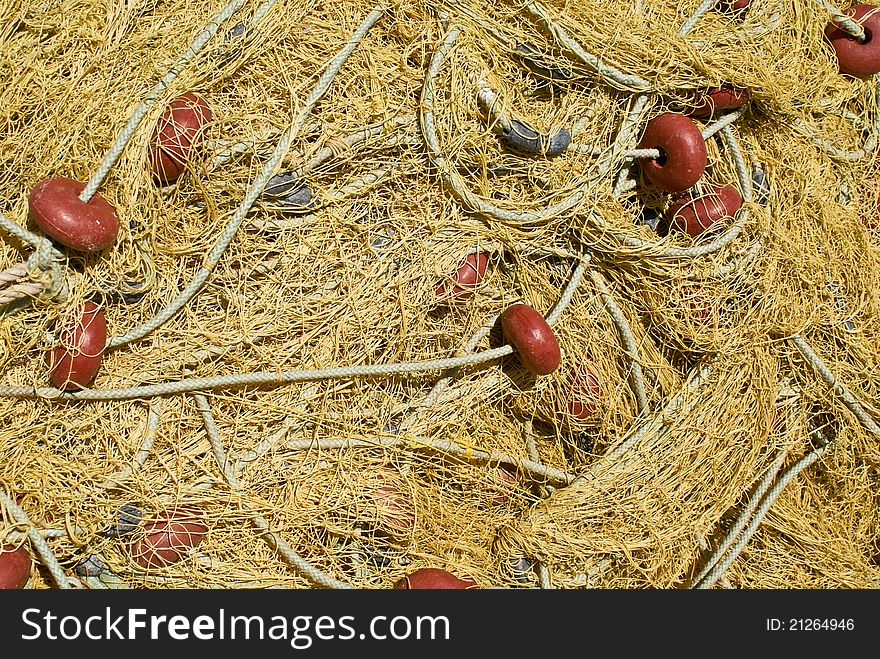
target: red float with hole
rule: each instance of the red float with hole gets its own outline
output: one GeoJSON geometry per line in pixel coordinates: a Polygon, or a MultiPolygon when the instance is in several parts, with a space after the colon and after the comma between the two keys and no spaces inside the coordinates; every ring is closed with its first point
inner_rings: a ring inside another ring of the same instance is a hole
{"type": "Polygon", "coordinates": [[[95,193],[87,202],[83,202],[79,197],[86,185],[70,178],[58,177],[43,180],[34,187],[29,196],[29,216],[39,229],[63,246],[80,251],[97,252],[107,248],[115,242],[119,229],[119,222],[114,207],[99,194],[95,193]]]}
{"type": "Polygon", "coordinates": [[[89,386],[96,376],[100,368],[107,339],[107,324],[103,310],[92,301],[86,301],[78,310],[60,321],[57,331],[57,337],[60,345],[47,353],[47,360],[50,370],[49,381],[56,388],[69,391],[80,389],[89,386]]]}
{"type": "Polygon", "coordinates": [[[520,363],[530,372],[536,375],[546,375],[556,370],[561,362],[561,351],[558,341],[546,320],[533,308],[520,302],[507,308],[501,315],[502,329],[505,340],[513,345],[520,363]]]}
{"type": "Polygon", "coordinates": [[[182,175],[202,141],[205,127],[212,119],[212,111],[205,98],[198,94],[189,92],[173,100],[159,119],[152,135],[150,143],[149,161],[154,178],[163,183],[170,183],[175,181],[182,175]]]}
{"type": "Polygon", "coordinates": [[[683,232],[692,237],[697,237],[716,222],[727,217],[733,217],[742,204],[742,198],[735,186],[728,184],[721,186],[712,186],[709,192],[698,196],[687,193],[672,203],[666,214],[666,221],[670,230],[683,232]]]}
{"type": "Polygon", "coordinates": [[[639,160],[641,168],[646,177],[658,188],[671,192],[681,192],[693,186],[700,178],[705,170],[708,161],[706,145],[699,128],[689,116],[676,113],[664,113],[649,121],[641,140],[638,145],[638,149],[657,149],[661,154],[655,158],[643,158],[639,160]]]}
{"type": "Polygon", "coordinates": [[[841,28],[833,21],[826,26],[824,33],[835,52],[840,73],[860,78],[868,77],[880,71],[880,7],[866,4],[855,4],[844,11],[853,21],[861,25],[864,31],[864,40],[860,41],[841,28]]]}

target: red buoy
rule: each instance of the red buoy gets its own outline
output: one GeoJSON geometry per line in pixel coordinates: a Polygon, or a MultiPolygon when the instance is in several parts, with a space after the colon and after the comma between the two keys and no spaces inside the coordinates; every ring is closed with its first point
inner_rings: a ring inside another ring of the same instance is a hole
{"type": "Polygon", "coordinates": [[[522,303],[517,303],[507,308],[501,315],[502,329],[505,340],[513,345],[520,362],[527,370],[536,375],[546,375],[556,370],[561,361],[561,351],[558,341],[546,320],[533,308],[522,303]]]}
{"type": "Polygon", "coordinates": [[[489,495],[489,499],[490,503],[498,505],[504,504],[515,494],[519,484],[519,479],[517,471],[515,467],[499,464],[490,472],[489,495]]]}
{"type": "Polygon", "coordinates": [[[149,158],[151,169],[156,179],[164,183],[176,181],[183,173],[195,150],[201,143],[205,126],[212,120],[212,111],[204,97],[191,91],[173,100],[158,121],[151,138],[149,158]]]}
{"type": "Polygon", "coordinates": [[[0,546],[0,590],[10,590],[23,589],[27,583],[31,573],[33,561],[27,549],[23,546],[17,548],[13,545],[0,546]]]}
{"type": "Polygon", "coordinates": [[[395,483],[395,479],[386,472],[378,472],[370,478],[371,482],[366,493],[366,497],[375,507],[376,518],[375,523],[376,530],[393,539],[403,539],[410,535],[415,525],[416,517],[416,511],[414,502],[410,495],[395,483]]]}
{"type": "Polygon", "coordinates": [[[93,302],[87,300],[74,314],[62,320],[57,332],[60,345],[47,353],[47,361],[50,368],[49,380],[55,388],[71,391],[86,387],[94,380],[100,367],[107,338],[107,326],[104,311],[93,302]]]}
{"type": "Polygon", "coordinates": [[[567,406],[567,411],[570,416],[580,421],[585,422],[590,420],[595,416],[597,402],[601,391],[598,377],[592,367],[585,363],[579,369],[571,371],[567,379],[569,390],[567,406]]]}
{"type": "Polygon", "coordinates": [[[703,119],[711,117],[722,110],[739,108],[750,100],[750,91],[727,85],[710,89],[701,96],[696,106],[689,112],[689,116],[703,119]]]}
{"type": "Polygon", "coordinates": [[[721,186],[712,186],[710,191],[699,196],[695,196],[687,193],[683,195],[672,204],[666,214],[666,220],[670,229],[686,233],[695,238],[717,221],[726,217],[732,217],[741,206],[743,200],[735,186],[728,184],[721,186]]]}
{"type": "Polygon", "coordinates": [[[208,531],[207,527],[198,520],[194,512],[189,510],[175,510],[166,514],[164,518],[151,521],[146,524],[131,546],[131,554],[136,563],[146,569],[166,566],[181,560],[188,552],[201,543],[208,531]]]}
{"type": "Polygon", "coordinates": [[[448,571],[437,568],[421,568],[405,576],[395,583],[393,589],[477,589],[477,584],[470,578],[459,578],[448,571]]]}
{"type": "Polygon", "coordinates": [[[745,11],[748,7],[750,3],[750,0],[720,0],[717,6],[720,11],[730,14],[738,15],[745,11]]]}
{"type": "Polygon", "coordinates": [[[866,4],[856,4],[843,11],[864,29],[864,42],[860,41],[843,30],[833,21],[829,22],[824,31],[825,35],[835,52],[840,73],[860,78],[868,77],[880,71],[880,7],[866,4]]]}
{"type": "Polygon", "coordinates": [[[654,185],[669,192],[681,192],[693,186],[701,177],[707,165],[708,160],[705,142],[699,129],[692,119],[682,114],[674,113],[664,113],[649,121],[637,148],[644,149],[658,149],[661,155],[656,158],[642,158],[639,162],[643,172],[654,185]]]}
{"type": "Polygon", "coordinates": [[[451,278],[440,282],[435,289],[435,293],[438,298],[443,298],[450,296],[456,300],[462,300],[471,297],[476,289],[482,281],[485,275],[489,261],[488,254],[481,252],[474,252],[467,255],[451,278]]]}
{"type": "Polygon", "coordinates": [[[112,245],[118,235],[119,223],[114,207],[96,192],[87,203],[78,198],[86,185],[70,178],[59,177],[40,181],[30,193],[28,203],[30,217],[39,228],[51,238],[68,248],[90,252],[98,252],[112,245]]]}

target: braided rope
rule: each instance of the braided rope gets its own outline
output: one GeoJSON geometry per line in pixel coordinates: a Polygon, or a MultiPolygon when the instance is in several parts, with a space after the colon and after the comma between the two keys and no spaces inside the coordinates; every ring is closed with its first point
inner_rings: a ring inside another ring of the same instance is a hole
{"type": "Polygon", "coordinates": [[[39,531],[30,520],[28,515],[0,488],[0,504],[7,509],[15,522],[27,527],[27,535],[32,547],[38,554],[42,562],[49,571],[59,589],[69,589],[76,586],[66,574],[46,541],[39,531]]]}
{"type": "Polygon", "coordinates": [[[796,335],[788,337],[804,358],[832,388],[834,392],[865,428],[876,436],[880,438],[880,426],[870,417],[861,404],[846,386],[840,382],[837,378],[801,336],[796,335]]]}
{"type": "Polygon", "coordinates": [[[636,75],[625,74],[615,67],[604,63],[597,57],[587,52],[560,26],[553,21],[549,13],[543,6],[536,2],[529,2],[523,6],[523,10],[539,21],[562,47],[591,69],[608,79],[610,86],[622,91],[637,92],[644,92],[651,88],[650,82],[636,75]]]}
{"type": "Polygon", "coordinates": [[[624,345],[624,351],[630,359],[630,370],[632,385],[636,395],[639,414],[647,413],[649,409],[638,345],[630,327],[622,311],[614,299],[603,276],[597,270],[591,270],[590,275],[593,282],[600,294],[610,315],[618,329],[622,341],[624,345]]]}
{"type": "Polygon", "coordinates": [[[677,34],[680,38],[686,36],[693,28],[703,15],[717,5],[717,0],[704,0],[690,17],[685,22],[680,28],[677,34]]]}
{"type": "MultiPolygon", "coordinates": [[[[461,33],[461,28],[453,27],[446,34],[433,56],[426,73],[421,94],[421,126],[429,157],[444,181],[464,204],[480,214],[502,221],[520,224],[538,223],[559,215],[579,205],[586,196],[586,190],[600,181],[610,168],[612,159],[618,157],[622,140],[630,136],[626,126],[621,126],[614,147],[610,149],[583,180],[579,182],[574,191],[559,201],[534,211],[515,211],[502,208],[475,194],[468,188],[455,169],[451,166],[442,152],[434,121],[435,85],[439,71],[452,47],[461,33]]],[[[648,99],[640,96],[635,104],[642,111],[648,99]]]]}
{"type": "Polygon", "coordinates": [[[866,37],[864,29],[862,25],[853,20],[851,15],[845,13],[827,0],[814,0],[821,6],[827,10],[831,16],[831,20],[842,30],[854,38],[861,43],[864,43],[866,37]]]}
{"type": "Polygon", "coordinates": [[[497,463],[508,464],[523,472],[530,474],[535,481],[547,482],[557,486],[565,486],[575,481],[577,476],[542,463],[537,460],[520,458],[495,450],[484,450],[471,447],[463,447],[452,441],[416,436],[408,438],[397,436],[395,437],[380,437],[368,440],[364,439],[338,438],[291,440],[283,445],[286,450],[296,451],[316,449],[321,450],[333,450],[355,448],[380,448],[399,447],[428,450],[463,457],[485,463],[493,464],[497,463]]]}
{"type": "Polygon", "coordinates": [[[761,501],[772,485],[783,464],[788,453],[788,448],[783,448],[778,453],[772,464],[766,471],[764,476],[757,486],[747,505],[743,508],[722,542],[707,560],[703,568],[691,582],[697,584],[704,580],[708,575],[723,558],[740,537],[761,501]]]}
{"type": "Polygon", "coordinates": [[[797,476],[801,471],[817,461],[830,445],[826,444],[819,447],[810,452],[784,473],[758,507],[755,512],[754,516],[725,559],[714,566],[693,588],[706,589],[711,588],[737,558],[756,531],[767,512],[789,482],[797,476]]]}

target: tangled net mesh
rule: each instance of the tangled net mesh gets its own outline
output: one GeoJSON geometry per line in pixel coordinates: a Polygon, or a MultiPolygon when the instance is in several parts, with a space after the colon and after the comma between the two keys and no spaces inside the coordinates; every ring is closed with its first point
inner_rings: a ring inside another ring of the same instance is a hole
{"type": "Polygon", "coordinates": [[[823,31],[834,17],[824,1],[770,0],[737,13],[693,0],[478,2],[251,1],[190,3],[188,13],[166,1],[23,1],[0,15],[0,213],[0,271],[11,273],[0,287],[0,543],[6,552],[24,546],[34,558],[31,588],[387,588],[418,567],[440,567],[487,588],[876,588],[880,583],[878,464],[880,283],[877,78],[844,76],[823,31]],[[698,236],[656,228],[674,199],[644,178],[635,150],[647,122],[663,112],[690,113],[706,90],[725,84],[751,92],[748,104],[696,122],[706,139],[708,164],[696,191],[730,183],[743,195],[743,207],[698,236]],[[115,208],[121,227],[113,246],[93,255],[48,245],[28,217],[28,193],[44,178],[93,179],[141,102],[147,104],[96,188],[115,208]],[[89,299],[103,307],[111,338],[96,379],[85,391],[64,394],[48,385],[45,354],[58,345],[57,323],[89,299]],[[154,125],[170,100],[190,91],[201,94],[213,110],[200,150],[174,184],[156,184],[147,163],[154,125]],[[526,372],[501,329],[499,315],[519,301],[545,315],[561,348],[561,366],[546,376],[526,372]],[[194,519],[173,562],[145,566],[137,543],[178,511],[194,519]],[[571,140],[559,153],[528,154],[507,148],[502,130],[512,125],[571,140]],[[467,254],[487,255],[486,275],[471,296],[459,298],[443,287],[467,254]],[[289,172],[302,193],[295,205],[270,192],[266,177],[289,172]],[[599,384],[578,408],[576,379],[586,366],[599,384]],[[193,48],[209,24],[216,32],[193,48]]]}

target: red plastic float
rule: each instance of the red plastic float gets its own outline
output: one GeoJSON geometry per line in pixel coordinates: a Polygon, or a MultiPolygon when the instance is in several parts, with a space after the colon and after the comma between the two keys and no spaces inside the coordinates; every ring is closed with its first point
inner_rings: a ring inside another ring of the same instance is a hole
{"type": "Polygon", "coordinates": [[[204,97],[191,91],[173,100],[159,119],[153,133],[150,143],[149,161],[152,172],[160,182],[169,183],[176,181],[184,172],[188,163],[201,142],[205,126],[212,120],[212,111],[204,97]]]}
{"type": "Polygon", "coordinates": [[[824,32],[836,54],[840,73],[862,78],[870,76],[880,71],[880,7],[866,4],[856,4],[843,11],[864,29],[865,37],[863,43],[839,27],[832,21],[827,25],[824,32]]]}
{"type": "Polygon", "coordinates": [[[533,308],[522,303],[517,303],[507,308],[501,315],[502,329],[506,341],[513,345],[520,362],[528,371],[536,375],[546,375],[556,370],[561,362],[561,351],[558,341],[546,320],[533,308]]]}
{"type": "Polygon", "coordinates": [[[571,372],[568,377],[567,382],[570,393],[567,404],[567,411],[569,416],[583,422],[589,421],[594,417],[596,410],[596,403],[600,397],[601,390],[598,377],[592,367],[584,363],[580,368],[571,372]]]}
{"type": "Polygon", "coordinates": [[[194,511],[186,510],[174,510],[167,514],[164,518],[148,522],[131,545],[131,554],[136,563],[146,569],[166,566],[181,560],[186,553],[201,543],[208,531],[207,527],[199,521],[194,511]]]}
{"type": "Polygon", "coordinates": [[[456,300],[463,300],[471,297],[485,276],[489,260],[488,254],[481,252],[474,252],[467,255],[451,278],[443,281],[436,286],[435,292],[438,298],[443,298],[450,296],[456,300]]]}
{"type": "Polygon", "coordinates": [[[732,217],[741,206],[743,200],[735,186],[728,184],[721,186],[713,186],[709,192],[697,197],[690,194],[683,195],[672,204],[666,214],[666,220],[670,229],[686,233],[695,238],[717,221],[726,217],[732,217]]]}
{"type": "Polygon", "coordinates": [[[721,85],[723,86],[710,89],[700,97],[697,105],[689,112],[689,116],[703,119],[711,117],[722,110],[738,108],[749,102],[751,96],[748,90],[736,88],[729,85],[721,85]]]}
{"type": "Polygon", "coordinates": [[[96,192],[87,203],[78,198],[86,185],[70,178],[60,177],[42,180],[34,187],[29,196],[29,215],[36,225],[51,238],[68,248],[90,252],[98,252],[112,245],[118,235],[119,223],[114,207],[96,192]]]}
{"type": "Polygon", "coordinates": [[[394,589],[477,589],[477,584],[469,578],[459,578],[448,571],[437,568],[421,568],[405,576],[394,584],[394,589]]]}
{"type": "Polygon", "coordinates": [[[0,546],[0,590],[10,590],[23,589],[29,580],[33,563],[31,556],[27,549],[23,546],[17,548],[13,545],[0,546]]]}
{"type": "Polygon", "coordinates": [[[722,12],[737,15],[745,11],[748,7],[750,3],[750,0],[719,0],[718,7],[722,12]]]}
{"type": "Polygon", "coordinates": [[[491,472],[490,483],[490,502],[494,504],[499,505],[506,503],[517,490],[519,483],[518,475],[515,468],[507,465],[499,465],[491,472]]]}
{"type": "Polygon", "coordinates": [[[49,380],[54,387],[65,390],[75,390],[86,387],[93,381],[100,367],[107,338],[107,324],[103,310],[93,302],[87,300],[76,313],[64,319],[58,329],[58,338],[61,345],[47,353],[47,361],[50,368],[49,380]]]}
{"type": "Polygon", "coordinates": [[[685,115],[676,113],[664,113],[649,121],[637,148],[644,149],[654,148],[661,152],[658,158],[643,158],[639,161],[643,172],[654,185],[669,192],[681,192],[693,186],[700,178],[705,170],[708,161],[706,145],[700,130],[691,118],[685,115]]]}
{"type": "Polygon", "coordinates": [[[392,538],[399,539],[407,537],[413,530],[415,523],[415,508],[412,500],[393,483],[380,475],[378,480],[379,485],[370,493],[370,497],[376,506],[377,518],[376,526],[377,530],[392,538]]]}

